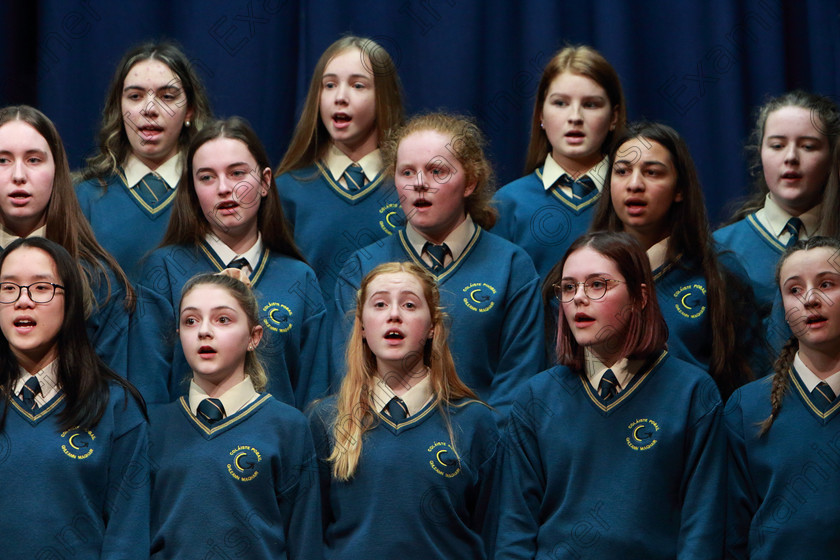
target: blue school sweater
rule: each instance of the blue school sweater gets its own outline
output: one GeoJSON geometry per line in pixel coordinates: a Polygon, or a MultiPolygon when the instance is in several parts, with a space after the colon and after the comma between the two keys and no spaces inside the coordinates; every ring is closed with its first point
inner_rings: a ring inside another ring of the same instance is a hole
{"type": "Polygon", "coordinates": [[[392,180],[386,180],[381,173],[358,193],[352,194],[341,187],[322,163],[283,174],[276,179],[276,183],[285,214],[293,225],[295,241],[315,273],[321,286],[324,301],[329,301],[333,297],[335,282],[347,259],[356,251],[392,234],[404,222],[398,196],[392,180]]]}
{"type": "Polygon", "coordinates": [[[771,414],[772,375],[742,387],[727,402],[724,418],[728,435],[730,455],[729,466],[726,548],[728,558],[757,560],[791,558],[833,558],[840,554],[840,508],[837,501],[840,477],[840,399],[825,414],[817,407],[795,370],[791,368],[788,373],[789,385],[778,416],[767,434],[758,438],[759,424],[771,414]]]}
{"type": "Polygon", "coordinates": [[[375,427],[364,434],[361,454],[356,473],[348,483],[331,478],[330,465],[325,460],[334,446],[331,427],[336,413],[336,399],[332,396],[318,404],[310,414],[311,427],[321,468],[321,486],[324,520],[325,558],[330,559],[396,558],[407,560],[481,560],[492,556],[487,549],[489,537],[493,535],[497,510],[493,504],[498,435],[495,416],[486,405],[472,400],[461,400],[446,409],[456,439],[453,447],[444,420],[438,408],[429,405],[397,426],[389,418],[377,414],[375,427]]]}
{"type": "Polygon", "coordinates": [[[774,235],[761,225],[753,213],[744,219],[716,231],[713,236],[718,244],[734,253],[746,271],[748,281],[752,286],[765,329],[768,344],[773,355],[777,355],[784,343],[792,334],[790,328],[785,321],[785,316],[779,288],[775,280],[775,267],[785,248],[774,235]]]}
{"type": "Polygon", "coordinates": [[[113,256],[133,282],[139,279],[143,257],[160,243],[167,228],[176,190],[171,190],[168,198],[153,209],[136,193],[136,189],[129,189],[121,172],[108,178],[106,188],[102,187],[98,179],[94,178],[79,183],[76,187],[76,193],[83,213],[90,223],[98,242],[113,256]]]}
{"type": "Polygon", "coordinates": [[[0,434],[0,477],[6,481],[0,500],[0,524],[3,528],[1,556],[7,560],[60,559],[75,560],[124,559],[148,559],[150,486],[149,481],[148,426],[136,401],[119,386],[112,384],[108,403],[103,416],[95,427],[88,430],[61,431],[57,417],[65,408],[65,393],[61,391],[45,405],[32,412],[17,398],[8,403],[5,428],[0,434]]]}
{"type": "Polygon", "coordinates": [[[317,465],[312,440],[306,419],[300,412],[276,400],[269,394],[262,394],[254,401],[210,428],[193,416],[185,397],[155,410],[151,420],[151,456],[154,460],[152,510],[152,559],[210,558],[221,559],[246,558],[252,560],[285,558],[307,560],[321,558],[320,505],[317,465]]]}
{"type": "Polygon", "coordinates": [[[493,233],[523,248],[532,259],[540,277],[544,280],[553,266],[561,259],[572,242],[588,230],[596,207],[601,195],[596,189],[583,199],[574,199],[555,187],[546,192],[542,182],[543,167],[504,186],[495,194],[494,199],[499,211],[499,218],[493,229],[493,233]]]}
{"type": "MultiPolygon", "coordinates": [[[[522,249],[476,226],[476,231],[462,254],[436,276],[441,294],[441,304],[451,319],[449,343],[459,376],[483,400],[501,411],[511,402],[513,389],[542,369],[545,360],[542,310],[539,293],[540,281],[529,258],[522,249]]],[[[364,276],[379,264],[392,261],[412,261],[419,265],[429,268],[411,246],[403,229],[396,234],[357,252],[347,261],[336,288],[336,318],[333,341],[335,371],[343,371],[343,353],[352,325],[353,314],[346,313],[355,309],[355,294],[364,276]]],[[[335,379],[332,386],[337,389],[341,379],[335,379]]]]}
{"type": "MultiPolygon", "coordinates": [[[[280,400],[301,409],[313,399],[326,393],[329,376],[329,354],[325,349],[329,334],[325,324],[326,311],[313,271],[301,261],[265,249],[251,275],[252,288],[259,306],[263,337],[257,350],[268,373],[268,390],[280,400]]],[[[156,250],[146,259],[142,281],[144,303],[155,309],[165,305],[159,299],[165,299],[172,311],[158,315],[149,312],[137,327],[147,332],[130,343],[142,345],[131,352],[132,356],[142,356],[143,352],[154,355],[146,359],[157,366],[146,374],[153,377],[136,384],[142,388],[148,388],[158,403],[164,379],[170,379],[168,401],[187,393],[186,380],[191,374],[175,331],[182,287],[195,274],[221,271],[226,265],[205,241],[196,246],[168,246],[156,250]],[[152,348],[145,347],[146,342],[156,339],[163,341],[152,348]],[[170,364],[170,371],[160,371],[160,364],[170,364]],[[159,297],[148,295],[147,291],[155,292],[159,297]]]]}
{"type": "Polygon", "coordinates": [[[724,523],[725,437],[720,421],[721,403],[715,383],[703,371],[664,352],[653,357],[634,378],[631,385],[605,404],[581,373],[559,365],[532,378],[518,393],[503,436],[505,453],[502,471],[499,526],[496,548],[496,559],[569,559],[576,558],[666,559],[683,558],[719,560],[722,556],[724,523]]]}

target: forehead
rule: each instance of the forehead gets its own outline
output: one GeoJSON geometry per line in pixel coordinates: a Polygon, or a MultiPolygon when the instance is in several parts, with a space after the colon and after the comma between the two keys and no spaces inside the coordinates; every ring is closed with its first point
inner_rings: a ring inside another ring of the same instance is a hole
{"type": "Polygon", "coordinates": [[[805,277],[814,276],[825,272],[840,273],[840,255],[836,249],[828,247],[820,247],[812,249],[796,251],[789,256],[782,265],[780,271],[780,280],[783,282],[788,278],[796,275],[805,277]]]}
{"type": "Polygon", "coordinates": [[[414,276],[406,272],[396,272],[392,273],[379,274],[369,282],[367,290],[369,294],[380,292],[397,293],[408,291],[423,299],[424,291],[421,282],[414,276]]]}
{"type": "Polygon", "coordinates": [[[572,252],[565,262],[563,268],[563,277],[578,278],[582,279],[591,274],[604,273],[614,277],[622,277],[616,262],[590,247],[583,247],[572,252]]]}
{"type": "Polygon", "coordinates": [[[563,71],[554,78],[551,82],[548,89],[548,95],[555,94],[559,94],[589,96],[598,96],[607,97],[606,90],[594,80],[584,75],[567,71],[563,71]]]}
{"type": "Polygon", "coordinates": [[[239,303],[229,290],[223,287],[210,284],[199,284],[187,293],[181,301],[181,308],[191,307],[201,310],[207,310],[221,306],[229,307],[242,312],[242,308],[239,303]]]}
{"type": "Polygon", "coordinates": [[[13,251],[7,255],[0,269],[0,278],[7,279],[11,278],[22,279],[38,277],[51,280],[58,283],[61,281],[55,263],[50,255],[41,249],[33,247],[23,247],[13,251]]]}
{"type": "Polygon", "coordinates": [[[51,155],[48,143],[44,137],[31,125],[21,120],[12,120],[0,126],[0,149],[10,149],[14,147],[27,150],[39,150],[51,155]]]}
{"type": "Polygon", "coordinates": [[[223,167],[231,163],[238,162],[244,162],[256,165],[255,159],[245,143],[240,140],[231,138],[216,138],[201,145],[196,151],[193,157],[195,167],[211,166],[216,165],[223,167]],[[196,164],[195,162],[201,162],[201,165],[196,164]]]}
{"type": "Polygon", "coordinates": [[[356,47],[350,47],[338,53],[328,61],[324,70],[324,74],[347,75],[361,75],[366,76],[372,79],[371,66],[366,55],[361,50],[356,47]]]}
{"type": "Polygon", "coordinates": [[[770,113],[767,117],[765,128],[765,137],[772,136],[785,136],[796,137],[800,136],[825,137],[821,129],[821,121],[819,117],[811,111],[805,108],[793,106],[787,106],[778,109],[770,113]]]}
{"type": "Polygon", "coordinates": [[[671,165],[673,164],[670,152],[664,146],[658,142],[643,137],[641,138],[633,138],[623,143],[619,148],[616,153],[615,159],[635,163],[642,163],[650,161],[655,161],[671,165]]]}
{"type": "Polygon", "coordinates": [[[156,59],[148,59],[137,62],[133,65],[128,72],[124,81],[124,86],[145,84],[149,84],[158,87],[169,84],[178,85],[173,82],[180,82],[177,76],[168,65],[161,61],[156,59]]]}
{"type": "Polygon", "coordinates": [[[451,163],[457,162],[457,158],[454,157],[447,146],[452,143],[452,136],[439,132],[435,130],[427,129],[413,132],[404,137],[399,143],[397,153],[397,160],[412,159],[419,157],[427,161],[431,160],[434,156],[444,157],[451,163]]]}

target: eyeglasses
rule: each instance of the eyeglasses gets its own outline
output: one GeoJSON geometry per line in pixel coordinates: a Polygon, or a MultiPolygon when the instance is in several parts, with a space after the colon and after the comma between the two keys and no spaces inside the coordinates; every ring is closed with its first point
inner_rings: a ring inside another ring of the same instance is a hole
{"type": "Polygon", "coordinates": [[[571,302],[574,298],[578,290],[578,286],[583,285],[584,293],[590,300],[598,300],[604,297],[609,288],[610,283],[620,284],[624,282],[618,280],[596,277],[582,282],[563,281],[559,284],[553,284],[555,296],[559,301],[566,303],[571,302]]]}
{"type": "Polygon", "coordinates": [[[64,286],[49,282],[38,282],[27,285],[20,285],[13,282],[2,282],[0,285],[0,303],[5,304],[10,304],[18,301],[24,289],[26,289],[30,300],[35,303],[47,303],[53,300],[57,289],[64,289],[64,286]]]}

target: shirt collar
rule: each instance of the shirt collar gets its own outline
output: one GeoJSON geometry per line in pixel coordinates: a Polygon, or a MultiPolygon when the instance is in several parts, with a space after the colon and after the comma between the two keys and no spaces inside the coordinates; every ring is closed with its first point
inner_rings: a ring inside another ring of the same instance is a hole
{"type": "Polygon", "coordinates": [[[650,262],[651,271],[655,271],[665,263],[668,249],[669,237],[667,237],[650,247],[646,252],[650,262]]]}
{"type": "Polygon", "coordinates": [[[132,154],[130,153],[123,166],[126,182],[129,188],[134,188],[147,174],[152,173],[156,174],[162,178],[166,182],[169,189],[173,189],[178,185],[183,168],[182,163],[183,159],[180,152],[171,157],[154,171],[132,154]]]}
{"type": "MultiPolygon", "coordinates": [[[[344,173],[347,167],[354,163],[349,157],[338,149],[335,145],[331,143],[324,158],[324,162],[333,177],[338,181],[344,173]]],[[[383,167],[383,163],[380,149],[376,149],[361,158],[357,162],[362,168],[368,181],[371,181],[379,175],[383,167]]]]}
{"type": "MultiPolygon", "coordinates": [[[[453,260],[457,260],[464,251],[475,233],[476,226],[471,218],[468,214],[464,221],[449,234],[444,241],[450,251],[453,260]]],[[[405,227],[407,239],[418,255],[422,254],[425,244],[428,240],[409,223],[405,227]]]]}
{"type": "MultiPolygon", "coordinates": [[[[545,190],[550,189],[563,174],[567,174],[566,170],[555,161],[549,152],[546,157],[543,169],[542,176],[543,185],[545,190]]],[[[592,180],[599,192],[602,191],[605,183],[608,166],[608,157],[605,156],[602,160],[590,169],[580,177],[589,176],[592,180]]],[[[572,190],[567,187],[560,187],[567,189],[572,190]]]]}
{"type": "Polygon", "coordinates": [[[633,377],[639,371],[645,360],[631,360],[625,357],[609,367],[603,364],[599,358],[587,348],[584,348],[585,368],[585,372],[589,381],[593,388],[597,391],[601,380],[605,372],[609,369],[614,373],[618,382],[618,390],[621,391],[632,381],[633,377]]]}
{"type": "MultiPolygon", "coordinates": [[[[4,226],[0,225],[0,250],[1,250],[9,246],[13,242],[20,238],[8,230],[4,226]]],[[[36,228],[36,229],[26,237],[46,237],[46,225],[36,228]]]]}
{"type": "MultiPolygon", "coordinates": [[[[56,359],[49,363],[42,369],[34,374],[38,380],[41,388],[41,396],[36,398],[36,402],[39,406],[53,398],[60,388],[58,382],[57,376],[58,370],[58,360],[56,359]]],[[[14,390],[14,395],[19,395],[23,389],[24,385],[30,376],[30,373],[21,367],[19,376],[15,383],[14,390]]]]}
{"type": "MultiPolygon", "coordinates": [[[[244,380],[230,388],[223,394],[217,398],[221,401],[225,411],[225,416],[229,416],[238,411],[258,397],[257,393],[250,378],[246,377],[244,380]]],[[[199,403],[210,396],[197,384],[191,379],[188,399],[191,412],[196,417],[199,403]]]]}
{"type": "Polygon", "coordinates": [[[820,382],[825,381],[831,388],[835,395],[840,395],[840,372],[836,372],[825,379],[821,379],[808,368],[801,359],[798,350],[793,360],[793,365],[800,378],[808,391],[812,392],[820,382]]]}
{"type": "MultiPolygon", "coordinates": [[[[760,213],[759,220],[762,216],[766,222],[770,227],[771,232],[778,238],[783,236],[786,232],[785,227],[789,219],[793,217],[779,206],[773,199],[770,192],[765,197],[765,206],[756,213],[760,213]]],[[[818,234],[821,209],[821,203],[799,215],[798,218],[803,222],[804,232],[800,232],[800,239],[804,239],[812,237],[818,234]]]]}
{"type": "Polygon", "coordinates": [[[230,262],[237,258],[245,258],[252,272],[255,268],[263,251],[263,245],[260,232],[255,243],[250,249],[241,254],[237,254],[212,232],[208,232],[205,239],[210,246],[222,260],[223,266],[227,266],[230,262]]]}
{"type": "MultiPolygon", "coordinates": [[[[423,378],[402,395],[400,397],[406,405],[410,416],[415,414],[424,408],[433,396],[429,374],[423,378]]],[[[390,401],[396,395],[386,382],[379,378],[376,378],[374,385],[372,396],[372,404],[376,411],[383,412],[390,401]]]]}

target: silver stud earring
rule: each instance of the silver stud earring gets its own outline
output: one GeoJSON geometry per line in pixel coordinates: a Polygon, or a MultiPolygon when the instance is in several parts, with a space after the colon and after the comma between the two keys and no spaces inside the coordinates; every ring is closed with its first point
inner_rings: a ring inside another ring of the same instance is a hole
{"type": "Polygon", "coordinates": [[[188,128],[189,127],[191,126],[191,122],[190,120],[186,120],[184,124],[184,126],[188,128]]]}

